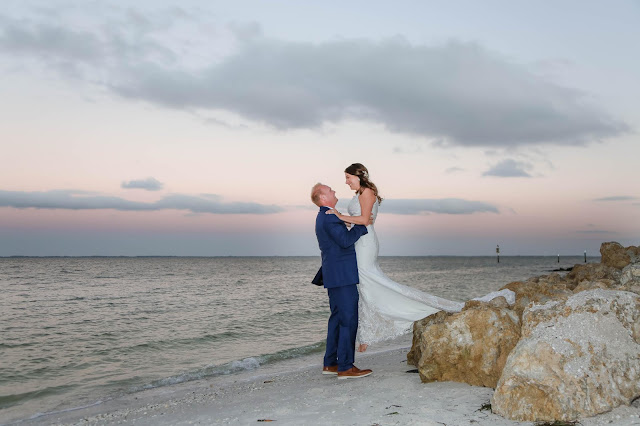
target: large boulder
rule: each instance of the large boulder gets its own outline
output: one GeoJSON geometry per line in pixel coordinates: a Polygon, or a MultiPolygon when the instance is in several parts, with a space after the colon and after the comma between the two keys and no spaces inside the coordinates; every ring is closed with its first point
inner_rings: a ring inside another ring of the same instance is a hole
{"type": "Polygon", "coordinates": [[[508,355],[520,338],[520,322],[518,316],[510,309],[493,305],[504,302],[500,300],[491,303],[475,301],[469,302],[462,312],[439,317],[426,326],[419,337],[419,357],[417,364],[422,382],[441,381],[456,381],[478,386],[495,387],[500,376],[508,355]]]}
{"type": "Polygon", "coordinates": [[[577,285],[585,281],[590,281],[609,280],[618,281],[620,277],[620,271],[614,267],[600,263],[590,263],[588,264],[576,264],[566,276],[565,279],[577,285]]]}
{"type": "Polygon", "coordinates": [[[407,354],[407,364],[410,365],[417,366],[422,354],[420,347],[420,342],[422,338],[422,334],[428,326],[442,323],[446,318],[452,314],[444,311],[440,311],[413,323],[413,335],[412,346],[410,350],[407,354]]]}
{"type": "Polygon", "coordinates": [[[574,293],[578,293],[583,291],[595,289],[620,290],[619,286],[619,282],[614,280],[608,279],[599,279],[594,281],[586,281],[588,280],[581,281],[579,285],[574,289],[574,293]]]}
{"type": "Polygon", "coordinates": [[[633,263],[628,265],[621,271],[619,271],[619,279],[617,280],[603,278],[592,281],[583,281],[574,289],[574,293],[597,288],[612,290],[625,291],[632,292],[640,295],[640,263],[633,263]]]}
{"type": "Polygon", "coordinates": [[[541,304],[553,299],[564,298],[568,297],[573,294],[573,290],[576,284],[572,280],[567,281],[557,274],[554,273],[550,275],[530,278],[526,281],[521,281],[511,282],[500,289],[508,289],[516,293],[516,301],[513,308],[520,318],[526,307],[531,303],[541,304]]]}
{"type": "Polygon", "coordinates": [[[632,246],[626,248],[616,242],[607,242],[601,244],[600,250],[601,256],[601,263],[605,265],[610,266],[619,270],[622,269],[629,264],[637,260],[640,255],[640,251],[638,247],[632,246]]]}
{"type": "Polygon", "coordinates": [[[640,262],[627,265],[621,272],[620,283],[620,289],[623,290],[633,292],[640,295],[640,262]]]}
{"type": "MultiPolygon", "coordinates": [[[[507,300],[504,296],[498,296],[488,301],[484,301],[475,299],[470,300],[466,302],[462,310],[462,311],[473,308],[477,307],[481,307],[485,305],[501,308],[508,308],[511,306],[507,300]]],[[[512,298],[512,303],[516,302],[515,301],[515,294],[512,298]]]]}
{"type": "Polygon", "coordinates": [[[509,356],[491,402],[493,411],[512,420],[525,421],[571,421],[608,411],[622,404],[628,404],[640,395],[640,297],[635,293],[597,289],[578,293],[565,300],[553,300],[543,305],[532,305],[526,309],[523,316],[522,337],[509,356]]]}

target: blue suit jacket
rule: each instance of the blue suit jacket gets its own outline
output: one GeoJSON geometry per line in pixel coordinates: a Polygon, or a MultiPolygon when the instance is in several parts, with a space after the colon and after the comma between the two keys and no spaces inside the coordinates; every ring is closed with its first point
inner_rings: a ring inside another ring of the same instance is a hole
{"type": "Polygon", "coordinates": [[[328,207],[321,207],[316,219],[316,234],[321,252],[322,260],[321,275],[325,289],[357,284],[359,280],[354,244],[360,237],[368,232],[366,227],[362,225],[355,225],[349,231],[343,222],[335,214],[326,214],[328,207]]]}

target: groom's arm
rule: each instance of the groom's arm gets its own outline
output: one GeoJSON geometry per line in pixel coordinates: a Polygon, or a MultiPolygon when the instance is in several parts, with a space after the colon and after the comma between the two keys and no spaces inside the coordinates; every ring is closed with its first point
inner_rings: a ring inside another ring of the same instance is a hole
{"type": "Polygon", "coordinates": [[[361,236],[368,233],[366,226],[358,225],[353,226],[351,230],[347,229],[343,221],[342,221],[334,215],[327,215],[327,219],[325,220],[324,227],[329,235],[337,244],[343,248],[351,247],[361,236]]]}

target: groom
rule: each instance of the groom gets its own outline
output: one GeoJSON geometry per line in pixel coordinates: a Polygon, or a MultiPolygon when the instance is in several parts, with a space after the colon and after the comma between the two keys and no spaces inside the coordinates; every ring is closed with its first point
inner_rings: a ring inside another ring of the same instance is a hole
{"type": "Polygon", "coordinates": [[[335,214],[326,214],[327,210],[335,207],[338,200],[333,189],[318,182],[311,190],[311,199],[320,209],[317,216],[315,229],[322,257],[322,267],[318,274],[328,292],[331,313],[329,317],[326,349],[322,374],[337,375],[339,379],[359,378],[372,374],[371,370],[361,370],[353,365],[358,321],[358,305],[359,295],[356,285],[359,281],[354,244],[361,236],[367,233],[367,228],[362,225],[354,225],[350,231],[335,214]]]}

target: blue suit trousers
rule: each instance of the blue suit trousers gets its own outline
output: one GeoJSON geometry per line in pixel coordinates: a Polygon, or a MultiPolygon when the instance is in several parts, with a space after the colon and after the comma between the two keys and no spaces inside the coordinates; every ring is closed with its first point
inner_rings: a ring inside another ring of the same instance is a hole
{"type": "Polygon", "coordinates": [[[358,305],[359,295],[356,285],[347,285],[327,289],[329,298],[331,314],[328,323],[328,328],[326,350],[324,360],[324,366],[333,366],[338,365],[338,371],[345,371],[353,367],[355,351],[355,343],[358,324],[358,305]]]}

